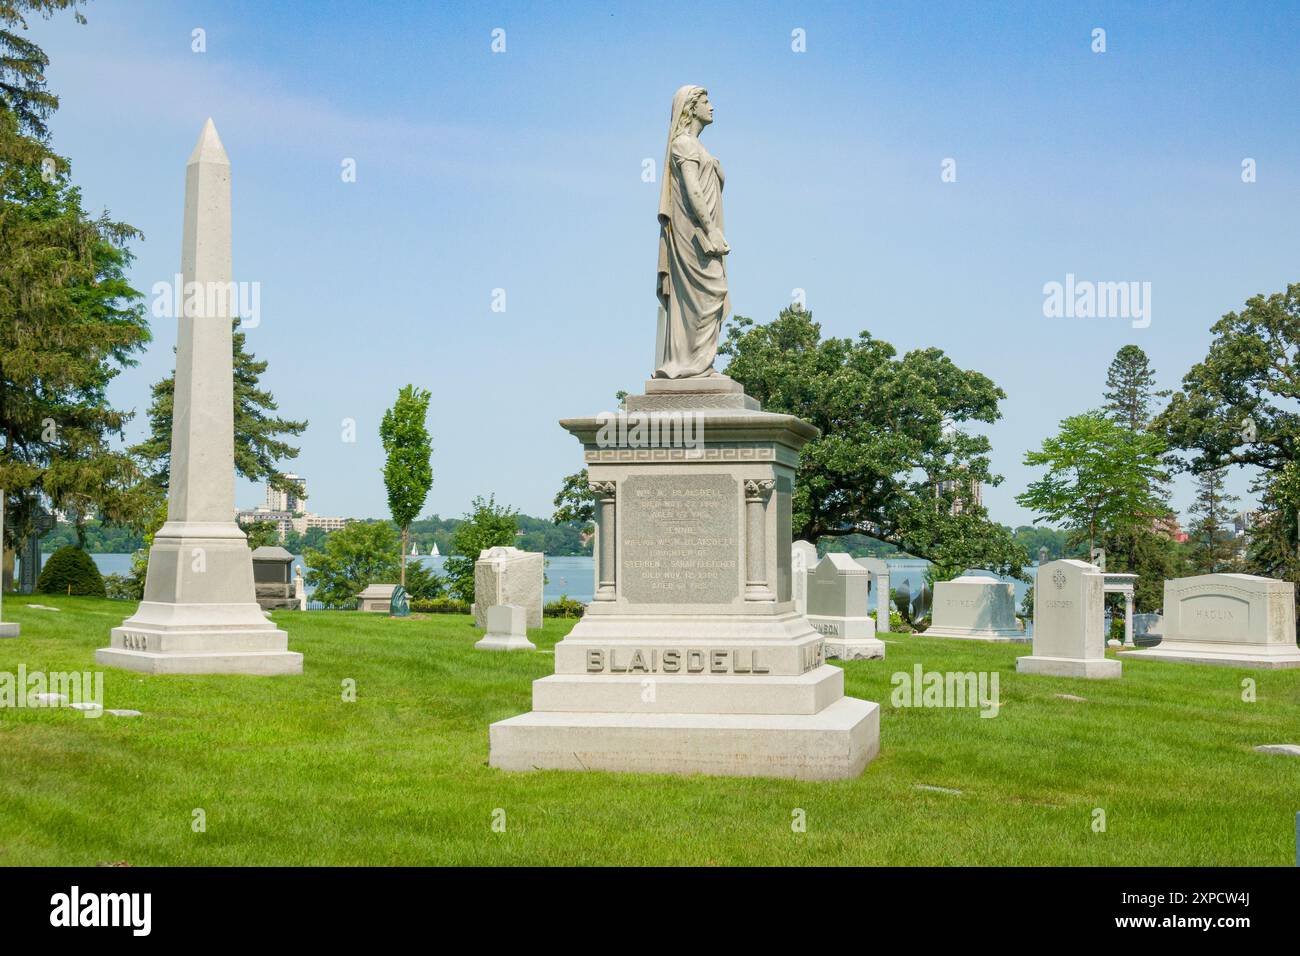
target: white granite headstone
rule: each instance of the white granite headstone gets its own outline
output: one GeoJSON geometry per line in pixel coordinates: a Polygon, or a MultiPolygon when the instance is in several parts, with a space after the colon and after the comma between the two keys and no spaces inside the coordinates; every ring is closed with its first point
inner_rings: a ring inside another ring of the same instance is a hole
{"type": "Polygon", "coordinates": [[[1121,676],[1122,664],[1105,656],[1103,574],[1097,567],[1078,560],[1064,559],[1038,567],[1034,593],[1033,655],[1017,658],[1017,671],[1022,673],[1091,678],[1116,678],[1121,676]]]}
{"type": "Polygon", "coordinates": [[[1019,626],[1015,613],[1015,589],[1013,584],[985,575],[967,575],[934,584],[931,623],[924,635],[1001,642],[1023,642],[1027,640],[1019,626]]]}
{"type": "Polygon", "coordinates": [[[1296,643],[1294,584],[1288,582],[1246,574],[1220,573],[1165,580],[1161,642],[1157,646],[1123,653],[1124,657],[1275,669],[1300,667],[1300,649],[1296,643]]]}
{"type": "Polygon", "coordinates": [[[794,541],[791,547],[792,598],[799,613],[807,613],[807,583],[809,573],[818,563],[816,546],[806,541],[794,541]]]}
{"type": "Polygon", "coordinates": [[[487,627],[487,610],[493,606],[510,604],[525,608],[527,628],[540,628],[543,622],[543,606],[544,554],[527,552],[511,546],[499,546],[482,550],[475,564],[475,599],[473,611],[475,626],[487,627]]]}
{"type": "Polygon", "coordinates": [[[204,127],[186,166],[181,271],[184,286],[178,328],[167,519],[152,540],[143,599],[134,614],[111,632],[109,647],[96,650],[97,663],[150,673],[301,674],[303,654],[287,650],[287,634],[268,620],[257,603],[250,549],[244,532],[235,521],[234,474],[233,322],[238,295],[231,274],[231,165],[210,118],[204,127]]]}
{"type": "Polygon", "coordinates": [[[885,645],[875,637],[876,625],[868,610],[868,584],[870,573],[847,553],[826,554],[808,576],[808,620],[826,639],[826,657],[841,659],[879,659],[885,656],[885,645]]]}

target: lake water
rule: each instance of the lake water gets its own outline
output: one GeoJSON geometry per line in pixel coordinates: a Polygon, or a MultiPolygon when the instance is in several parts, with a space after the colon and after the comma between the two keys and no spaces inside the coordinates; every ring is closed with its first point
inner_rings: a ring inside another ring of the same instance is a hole
{"type": "MultiPolygon", "coordinates": [[[[544,602],[549,603],[564,596],[587,603],[592,600],[594,592],[594,562],[591,556],[556,556],[547,558],[545,570],[544,602]]],[[[92,554],[93,558],[101,574],[130,574],[132,554],[92,554]]],[[[408,562],[415,561],[433,567],[438,573],[442,571],[444,556],[434,557],[423,555],[416,558],[408,558],[408,562]]],[[[294,555],[296,565],[303,565],[302,555],[294,555]]]]}
{"type": "MultiPolygon", "coordinates": [[[[594,562],[591,556],[557,556],[547,558],[545,573],[544,599],[547,603],[557,600],[563,595],[585,603],[591,601],[594,593],[594,562]]],[[[913,595],[924,582],[924,574],[930,563],[922,559],[888,559],[891,589],[906,584],[913,595]]],[[[102,574],[129,574],[132,556],[128,554],[93,554],[93,558],[102,574]]],[[[1020,608],[1028,583],[1001,576],[999,580],[1015,583],[1016,607],[1020,608]]],[[[422,555],[414,559],[441,572],[445,558],[422,555]]],[[[304,562],[300,555],[295,555],[295,563],[300,565],[304,562]]],[[[1029,571],[1032,579],[1033,567],[1029,571]]]]}

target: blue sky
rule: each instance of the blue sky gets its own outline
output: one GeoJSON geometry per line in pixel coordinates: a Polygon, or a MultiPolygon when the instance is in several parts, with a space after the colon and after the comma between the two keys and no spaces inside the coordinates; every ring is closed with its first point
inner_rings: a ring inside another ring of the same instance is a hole
{"type": "MultiPolygon", "coordinates": [[[[143,229],[131,278],[142,292],[178,271],[185,162],[206,117],[213,116],[233,165],[235,278],[261,283],[261,324],[248,335],[285,414],[310,420],[294,470],[308,477],[312,511],[358,517],[386,513],[377,422],[405,382],[431,389],[435,481],[425,512],[458,515],[480,492],[543,516],[562,477],[581,466],[579,447],[556,420],[610,408],[617,389],[639,390],[653,362],[657,185],[641,181],[642,159],[661,160],[671,93],[684,82],[708,86],[717,116],[703,140],[725,166],[728,267],[734,311],[766,322],[801,288],[825,334],[852,336],[864,329],[904,350],[935,345],[1005,389],[1004,419],[987,429],[1003,484],[984,493],[994,519],[1017,524],[1032,518],[1012,500],[1035,475],[1019,463],[1066,416],[1099,404],[1106,368],[1118,347],[1134,341],[1149,353],[1165,388],[1205,354],[1212,322],[1253,295],[1300,281],[1299,15],[1297,4],[576,4],[97,1],[80,27],[67,16],[34,23],[30,34],[51,55],[50,84],[63,101],[51,129],[90,205],[143,229]],[[1151,282],[1152,324],[1135,330],[1127,319],[1044,318],[1043,283],[1079,279],[1151,282]],[[1257,182],[1240,181],[1245,157],[1257,161],[1257,182]],[[944,159],[956,159],[957,182],[940,181],[944,159]],[[206,30],[206,53],[191,52],[193,29],[206,30]],[[506,53],[490,51],[493,29],[505,29],[506,53]],[[1092,53],[1092,30],[1106,30],[1106,53],[1092,53]],[[356,159],[357,182],[342,182],[343,159],[356,159]],[[342,441],[342,420],[357,421],[357,442],[342,441]],[[792,30],[806,31],[806,52],[791,51],[792,30]],[[491,311],[495,288],[506,289],[506,312],[491,311]]],[[[114,403],[141,412],[130,435],[141,433],[149,386],[173,367],[174,319],[157,319],[150,352],[112,387],[114,403]]],[[[239,482],[238,503],[260,503],[261,488],[239,482]]],[[[1191,491],[1181,483],[1174,504],[1185,511],[1191,491]]]]}

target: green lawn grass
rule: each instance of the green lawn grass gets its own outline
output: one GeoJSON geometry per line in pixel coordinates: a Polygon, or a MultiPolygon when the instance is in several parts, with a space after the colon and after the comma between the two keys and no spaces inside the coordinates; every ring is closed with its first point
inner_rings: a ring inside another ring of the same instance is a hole
{"type": "MultiPolygon", "coordinates": [[[[142,717],[86,719],[73,710],[0,709],[0,864],[72,865],[421,864],[946,864],[1293,865],[1296,811],[1300,811],[1300,759],[1252,752],[1261,743],[1300,742],[1300,674],[1125,660],[1122,680],[1100,681],[1016,675],[1014,660],[1026,647],[888,634],[887,660],[846,664],[846,692],[882,703],[882,752],[859,779],[832,783],[558,772],[511,774],[487,767],[487,724],[530,709],[530,682],[553,671],[553,647],[573,622],[547,621],[535,653],[486,653],[471,647],[479,635],[467,617],[435,615],[398,620],[347,612],[284,612],[274,615],[306,662],[302,677],[155,677],[105,669],[105,707],[140,709],[142,717]],[[976,709],[894,708],[890,676],[919,662],[928,670],[998,671],[1002,705],[995,719],[980,718],[976,709]],[[1245,676],[1256,680],[1256,702],[1241,699],[1245,676]],[[356,680],[356,702],[341,699],[344,680],[356,680]],[[206,832],[192,830],[193,810],[205,811],[206,832]],[[791,828],[796,809],[805,812],[806,833],[791,828]],[[1105,810],[1105,832],[1094,832],[1094,809],[1105,810]],[[491,826],[497,808],[505,812],[505,833],[491,826]],[[960,790],[960,794],[918,789],[918,784],[960,790]]],[[[22,637],[0,642],[0,672],[94,670],[93,653],[134,606],[98,599],[8,596],[4,618],[22,623],[22,637]]]]}

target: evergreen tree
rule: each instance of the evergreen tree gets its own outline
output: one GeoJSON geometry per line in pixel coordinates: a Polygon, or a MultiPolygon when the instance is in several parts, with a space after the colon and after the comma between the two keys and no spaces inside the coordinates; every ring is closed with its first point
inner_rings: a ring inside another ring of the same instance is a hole
{"type": "MultiPolygon", "coordinates": [[[[290,420],[274,416],[279,407],[271,392],[260,387],[260,378],[269,365],[246,350],[246,334],[238,329],[239,319],[234,319],[235,327],[232,337],[234,386],[234,452],[236,473],[251,481],[264,481],[281,490],[293,490],[301,496],[302,490],[277,467],[278,462],[298,457],[299,449],[290,445],[278,436],[299,436],[307,427],[308,422],[290,420]]],[[[152,465],[154,481],[165,490],[168,484],[175,380],[174,373],[153,386],[151,403],[148,413],[151,430],[150,437],[131,450],[152,465]]]]}
{"type": "Polygon", "coordinates": [[[1136,431],[1147,429],[1151,420],[1151,406],[1153,398],[1167,396],[1169,392],[1154,392],[1155,375],[1146,354],[1139,346],[1130,344],[1119,349],[1107,372],[1104,410],[1108,417],[1136,431]]]}
{"type": "Polygon", "coordinates": [[[19,129],[26,135],[43,142],[49,137],[45,121],[58,108],[58,98],[46,86],[45,70],[50,62],[43,50],[18,32],[28,30],[28,24],[24,14],[37,14],[47,19],[59,10],[72,9],[77,22],[84,24],[86,19],[77,8],[85,0],[0,0],[0,112],[7,112],[13,116],[19,129]]]}
{"type": "Polygon", "coordinates": [[[94,512],[113,523],[137,523],[148,509],[149,496],[131,456],[112,449],[130,415],[112,408],[107,399],[107,386],[147,343],[149,334],[141,295],[128,284],[124,275],[132,257],[126,243],[139,235],[135,229],[104,214],[92,219],[82,208],[80,191],[71,183],[68,164],[19,131],[16,111],[0,108],[0,486],[8,496],[5,533],[11,544],[25,537],[41,497],[52,506],[81,516],[94,512]]]}
{"type": "Polygon", "coordinates": [[[1191,524],[1190,533],[1194,543],[1193,564],[1198,573],[1214,573],[1232,569],[1235,562],[1236,544],[1231,528],[1233,513],[1232,507],[1239,499],[1227,493],[1225,486],[1227,467],[1215,469],[1208,469],[1197,476],[1197,495],[1188,512],[1197,518],[1191,524]]]}

